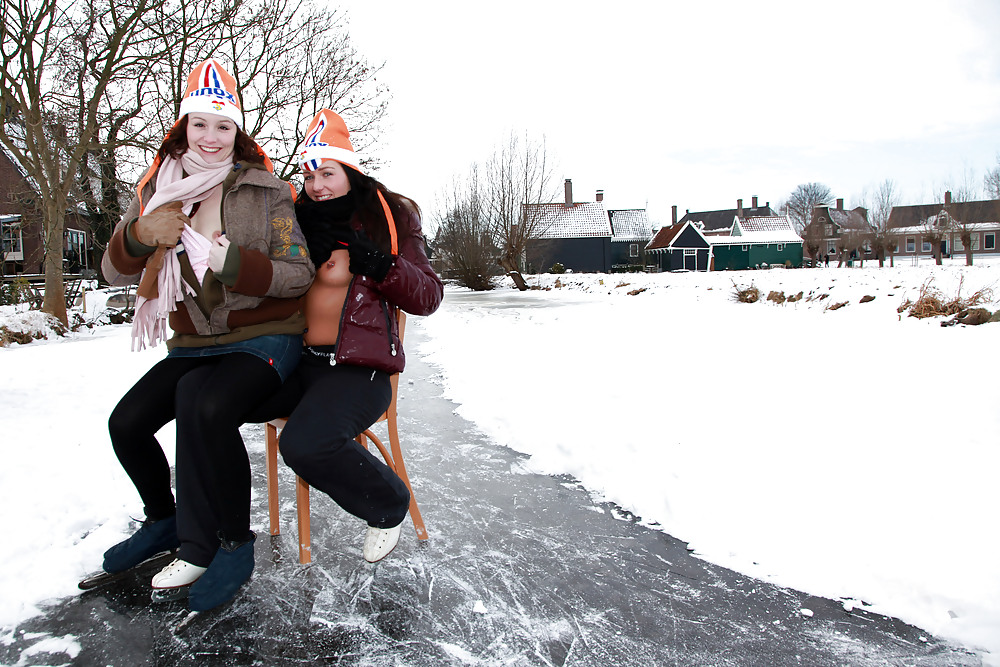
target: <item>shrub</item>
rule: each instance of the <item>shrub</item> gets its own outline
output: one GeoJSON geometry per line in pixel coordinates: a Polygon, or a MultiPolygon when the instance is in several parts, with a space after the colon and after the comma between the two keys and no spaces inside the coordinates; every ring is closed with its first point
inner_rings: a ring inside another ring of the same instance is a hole
{"type": "Polygon", "coordinates": [[[734,283],[734,299],[741,303],[754,303],[758,301],[760,297],[760,290],[752,284],[750,287],[745,288],[741,288],[734,283]]]}
{"type": "Polygon", "coordinates": [[[550,273],[557,274],[562,274],[566,272],[565,266],[557,262],[552,265],[550,269],[550,273]]]}

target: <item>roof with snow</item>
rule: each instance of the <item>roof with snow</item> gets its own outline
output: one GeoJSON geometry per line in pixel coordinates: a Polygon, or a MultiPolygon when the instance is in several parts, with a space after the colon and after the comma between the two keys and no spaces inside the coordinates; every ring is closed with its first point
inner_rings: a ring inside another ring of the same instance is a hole
{"type": "Polygon", "coordinates": [[[541,239],[607,237],[612,237],[612,228],[607,214],[602,203],[598,202],[575,203],[570,208],[561,202],[530,205],[538,208],[542,215],[537,227],[540,231],[537,238],[541,239]]]}
{"type": "Polygon", "coordinates": [[[947,211],[954,220],[967,224],[972,223],[990,222],[1000,220],[1000,200],[984,200],[980,201],[958,202],[905,206],[894,206],[889,216],[889,228],[923,226],[928,219],[947,211]]]}
{"type": "Polygon", "coordinates": [[[829,220],[840,228],[846,230],[857,230],[864,231],[868,229],[867,220],[867,210],[863,207],[857,207],[852,210],[848,210],[840,209],[829,206],[818,206],[814,208],[813,221],[819,222],[819,218],[825,213],[829,220]]]}
{"type": "Polygon", "coordinates": [[[646,209],[627,209],[625,210],[612,210],[608,211],[612,232],[612,242],[648,242],[652,236],[652,227],[646,209]]]}
{"type": "Polygon", "coordinates": [[[709,243],[716,244],[771,243],[802,243],[801,237],[795,232],[791,222],[786,216],[764,216],[760,217],[751,217],[736,221],[730,236],[714,236],[708,237],[709,243]]]}
{"type": "MultiPolygon", "coordinates": [[[[738,208],[713,211],[692,212],[688,211],[678,222],[702,222],[704,226],[702,231],[706,233],[712,230],[731,226],[739,213],[738,208]]],[[[768,204],[762,207],[746,207],[742,209],[744,217],[765,217],[778,215],[768,204]]]]}

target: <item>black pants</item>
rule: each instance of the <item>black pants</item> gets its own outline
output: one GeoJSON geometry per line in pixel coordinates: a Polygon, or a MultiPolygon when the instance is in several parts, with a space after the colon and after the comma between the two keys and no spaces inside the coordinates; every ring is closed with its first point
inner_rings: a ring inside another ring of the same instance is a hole
{"type": "Polygon", "coordinates": [[[280,451],[286,464],[313,487],[327,494],[345,510],[375,527],[386,528],[398,525],[405,518],[409,503],[409,492],[402,480],[383,462],[354,440],[356,436],[374,423],[388,407],[391,400],[391,387],[387,373],[364,367],[341,364],[330,366],[327,360],[304,353],[299,366],[277,394],[252,414],[247,420],[258,422],[288,416],[288,421],[280,436],[280,451]]]}
{"type": "Polygon", "coordinates": [[[219,547],[219,531],[229,540],[243,539],[249,535],[251,482],[249,460],[239,429],[248,413],[280,388],[280,377],[264,360],[242,351],[222,355],[194,358],[166,358],[155,365],[125,394],[109,417],[109,431],[116,455],[138,491],[148,518],[159,519],[175,513],[175,501],[171,492],[169,464],[154,434],[171,419],[176,421],[176,450],[177,526],[181,547],[178,556],[194,565],[208,566],[219,547]]]}

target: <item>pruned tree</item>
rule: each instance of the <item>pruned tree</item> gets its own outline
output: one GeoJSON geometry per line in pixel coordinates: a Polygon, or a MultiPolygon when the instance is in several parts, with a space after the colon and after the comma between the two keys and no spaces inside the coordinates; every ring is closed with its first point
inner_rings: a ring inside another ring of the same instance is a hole
{"type": "Polygon", "coordinates": [[[813,210],[816,206],[831,204],[832,196],[830,189],[823,184],[810,182],[805,184],[800,184],[779,207],[780,212],[790,218],[797,232],[801,232],[811,223],[813,210]]]}
{"type": "Polygon", "coordinates": [[[880,268],[884,266],[885,256],[889,255],[891,265],[893,265],[893,254],[898,247],[898,243],[889,224],[889,219],[893,208],[899,204],[900,196],[898,188],[893,180],[887,179],[876,187],[870,195],[866,190],[862,195],[863,206],[867,209],[867,223],[870,230],[870,242],[872,249],[878,260],[880,268]]]}
{"type": "Polygon", "coordinates": [[[966,265],[972,266],[976,242],[978,238],[976,224],[985,218],[987,214],[987,207],[986,202],[980,200],[980,193],[975,184],[976,180],[971,173],[967,172],[964,177],[963,182],[956,187],[949,187],[947,196],[942,196],[940,200],[945,201],[944,209],[938,217],[946,226],[949,232],[957,234],[962,244],[966,260],[966,265]]]}
{"type": "Polygon", "coordinates": [[[824,245],[825,235],[825,229],[823,224],[807,224],[800,233],[803,239],[804,248],[809,257],[813,260],[817,262],[819,261],[821,247],[824,245]]]}

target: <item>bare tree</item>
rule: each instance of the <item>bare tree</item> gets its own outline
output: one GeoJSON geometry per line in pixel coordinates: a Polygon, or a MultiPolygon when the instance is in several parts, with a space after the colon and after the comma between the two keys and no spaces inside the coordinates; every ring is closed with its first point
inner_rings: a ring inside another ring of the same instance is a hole
{"type": "Polygon", "coordinates": [[[143,15],[166,0],[105,0],[61,6],[56,0],[5,0],[0,28],[0,57],[3,67],[0,84],[3,99],[10,102],[12,114],[0,123],[0,141],[23,167],[37,190],[42,218],[44,254],[45,294],[42,309],[66,324],[67,318],[62,272],[64,220],[85,159],[98,143],[98,132],[107,117],[104,105],[109,87],[123,72],[128,76],[140,70],[163,47],[148,41],[140,30],[143,15]]]}
{"type": "Polygon", "coordinates": [[[483,204],[494,241],[500,249],[499,264],[508,274],[520,275],[522,260],[529,241],[537,238],[544,232],[545,216],[540,204],[551,201],[555,196],[552,180],[552,170],[544,140],[537,142],[527,139],[521,140],[512,132],[506,143],[497,149],[484,166],[483,204]]]}
{"type": "Polygon", "coordinates": [[[61,264],[65,212],[82,204],[93,218],[97,243],[105,242],[134,183],[174,121],[189,71],[208,56],[229,56],[250,124],[246,129],[275,157],[277,175],[288,178],[296,168],[294,152],[301,139],[300,122],[322,107],[334,108],[345,117],[361,151],[375,136],[386,110],[387,92],[375,79],[381,67],[371,67],[352,49],[339,14],[302,0],[86,0],[61,6],[56,0],[4,0],[0,53],[4,72],[0,76],[0,95],[9,113],[0,125],[0,141],[23,166],[36,190],[43,220],[46,283],[43,310],[67,321],[61,264]]]}
{"type": "Polygon", "coordinates": [[[434,247],[443,258],[448,274],[453,276],[464,286],[477,291],[493,289],[491,278],[496,272],[498,250],[494,242],[489,223],[484,213],[479,186],[478,167],[474,165],[465,181],[455,180],[450,191],[445,195],[443,207],[445,213],[439,218],[434,247]]]}
{"type": "Polygon", "coordinates": [[[967,185],[957,189],[952,194],[950,201],[945,207],[950,229],[957,234],[964,250],[967,266],[972,266],[978,238],[977,224],[985,219],[989,219],[989,203],[979,199],[980,195],[976,189],[967,185]]]}
{"type": "MultiPolygon", "coordinates": [[[[134,95],[145,94],[146,102],[133,122],[142,131],[114,141],[116,123],[108,123],[107,151],[93,160],[102,170],[83,176],[92,186],[85,200],[89,210],[104,212],[113,227],[121,212],[114,210],[112,193],[119,193],[118,206],[131,194],[131,188],[176,119],[189,71],[208,57],[220,57],[236,80],[246,122],[245,131],[256,139],[273,160],[276,175],[288,181],[298,170],[294,152],[303,139],[304,121],[324,107],[336,110],[349,126],[355,148],[360,154],[376,140],[387,110],[388,90],[376,80],[382,66],[370,66],[352,46],[342,14],[304,0],[179,0],[152,8],[143,24],[156,41],[171,45],[152,66],[134,95]]],[[[379,160],[369,154],[362,162],[368,168],[377,167],[379,160]]],[[[95,230],[99,244],[105,236],[95,230]]]]}
{"type": "Polygon", "coordinates": [[[867,210],[867,221],[870,232],[870,241],[872,249],[878,259],[880,268],[884,266],[886,254],[890,255],[890,264],[893,265],[893,254],[898,246],[891,228],[888,223],[893,207],[899,205],[900,195],[896,183],[889,178],[876,187],[873,193],[869,197],[867,190],[862,196],[863,205],[867,210]]]}
{"type": "Polygon", "coordinates": [[[801,184],[789,195],[788,199],[779,206],[779,210],[791,220],[797,232],[804,230],[811,223],[813,210],[816,206],[829,205],[833,199],[829,187],[819,183],[801,184]]]}
{"type": "Polygon", "coordinates": [[[929,243],[931,247],[931,252],[936,264],[940,266],[943,262],[942,243],[947,237],[949,226],[949,222],[946,215],[937,214],[933,215],[922,221],[921,228],[921,235],[923,242],[929,243]]]}
{"type": "Polygon", "coordinates": [[[988,171],[984,179],[984,188],[986,199],[1000,200],[1000,153],[997,156],[997,165],[992,170],[988,171]]]}

